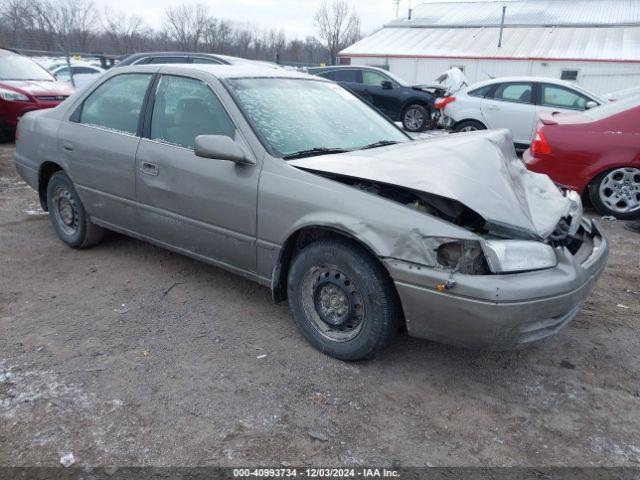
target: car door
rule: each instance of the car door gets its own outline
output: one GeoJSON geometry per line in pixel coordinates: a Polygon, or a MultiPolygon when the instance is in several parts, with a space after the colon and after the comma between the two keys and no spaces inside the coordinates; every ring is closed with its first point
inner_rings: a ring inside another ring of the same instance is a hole
{"type": "Polygon", "coordinates": [[[536,108],[534,102],[534,82],[509,82],[498,84],[491,97],[483,99],[481,103],[481,110],[485,125],[491,129],[507,128],[511,130],[514,143],[524,146],[531,144],[532,131],[536,121],[536,108]]]}
{"type": "Polygon", "coordinates": [[[333,73],[334,81],[338,82],[342,86],[353,93],[373,105],[373,98],[365,87],[362,82],[362,71],[358,69],[336,69],[333,73]]]}
{"type": "Polygon", "coordinates": [[[93,90],[74,111],[68,120],[62,123],[58,134],[59,150],[66,162],[69,174],[74,183],[83,202],[92,216],[111,225],[133,231],[137,230],[137,217],[135,205],[135,156],[141,133],[141,111],[154,73],[126,73],[111,77],[93,90]]]}
{"type": "Polygon", "coordinates": [[[402,92],[400,86],[395,82],[378,72],[371,70],[362,70],[362,76],[363,94],[370,96],[372,104],[383,113],[390,117],[395,119],[399,116],[402,103],[408,96],[408,92],[402,92]]]}
{"type": "Polygon", "coordinates": [[[194,154],[195,137],[201,135],[225,135],[242,143],[243,140],[229,114],[210,86],[199,78],[163,74],[159,79],[147,109],[144,136],[140,143],[136,158],[136,188],[143,234],[162,244],[245,271],[256,271],[256,214],[259,165],[239,165],[230,161],[200,158],[194,154]]]}
{"type": "Polygon", "coordinates": [[[539,96],[536,109],[538,119],[541,114],[557,112],[578,112],[586,110],[589,102],[599,103],[597,101],[573,89],[560,85],[545,83],[539,83],[539,96]]]}

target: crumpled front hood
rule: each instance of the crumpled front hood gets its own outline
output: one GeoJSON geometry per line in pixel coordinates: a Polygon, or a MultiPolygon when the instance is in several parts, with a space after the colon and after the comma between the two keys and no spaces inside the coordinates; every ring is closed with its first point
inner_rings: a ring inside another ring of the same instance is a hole
{"type": "Polygon", "coordinates": [[[546,175],[529,172],[515,153],[511,136],[507,130],[499,130],[450,135],[381,148],[305,158],[289,161],[291,165],[307,170],[330,173],[394,185],[432,194],[458,201],[482,216],[491,232],[508,235],[515,230],[519,232],[521,237],[546,238],[554,231],[560,219],[570,213],[571,203],[546,175]]]}

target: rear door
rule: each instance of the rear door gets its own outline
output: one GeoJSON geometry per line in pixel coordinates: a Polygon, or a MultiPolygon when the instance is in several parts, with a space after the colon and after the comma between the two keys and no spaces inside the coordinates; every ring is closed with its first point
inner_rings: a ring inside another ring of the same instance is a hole
{"type": "Polygon", "coordinates": [[[114,76],[102,83],[88,95],[67,121],[63,122],[59,131],[59,150],[67,162],[70,176],[90,214],[106,223],[133,231],[137,230],[137,218],[135,206],[135,157],[142,129],[141,111],[154,74],[150,73],[127,73],[114,76]]]}
{"type": "Polygon", "coordinates": [[[233,121],[218,97],[207,83],[197,78],[164,74],[160,78],[147,108],[144,136],[139,145],[136,161],[136,188],[143,233],[154,240],[175,248],[246,271],[256,271],[256,214],[259,165],[239,165],[230,161],[200,158],[194,154],[195,137],[199,135],[223,135],[242,140],[233,121]]]}
{"type": "Polygon", "coordinates": [[[362,82],[362,71],[358,69],[336,69],[333,73],[333,79],[342,86],[366,101],[371,104],[373,104],[373,99],[370,93],[362,82]]]}
{"type": "Polygon", "coordinates": [[[514,142],[523,146],[531,144],[532,132],[536,119],[536,108],[534,102],[534,82],[509,82],[500,84],[494,89],[492,98],[485,98],[481,103],[482,115],[486,126],[491,129],[507,128],[511,130],[514,142]]]}

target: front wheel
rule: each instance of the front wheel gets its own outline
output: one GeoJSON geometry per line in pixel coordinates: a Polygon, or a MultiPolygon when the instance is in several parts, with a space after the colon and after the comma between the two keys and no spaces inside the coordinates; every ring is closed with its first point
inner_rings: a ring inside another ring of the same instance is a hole
{"type": "Polygon", "coordinates": [[[403,113],[402,118],[403,128],[408,131],[413,132],[420,132],[426,129],[430,122],[430,115],[428,110],[424,106],[417,104],[408,106],[403,113]]]}
{"type": "Polygon", "coordinates": [[[640,218],[640,169],[632,167],[623,167],[610,170],[599,175],[592,181],[589,187],[589,197],[595,209],[602,215],[613,216],[622,220],[634,220],[640,218]]]}
{"type": "Polygon", "coordinates": [[[64,172],[56,172],[51,178],[47,186],[47,203],[53,227],[61,240],[68,245],[75,248],[85,248],[99,243],[103,237],[104,231],[101,227],[92,223],[82,203],[72,182],[64,172]]]}
{"type": "Polygon", "coordinates": [[[394,285],[385,269],[361,247],[341,239],[329,239],[315,242],[302,249],[293,260],[288,277],[288,296],[294,317],[304,336],[315,348],[333,357],[346,361],[355,361],[369,358],[391,343],[398,331],[401,320],[401,307],[394,285]]]}

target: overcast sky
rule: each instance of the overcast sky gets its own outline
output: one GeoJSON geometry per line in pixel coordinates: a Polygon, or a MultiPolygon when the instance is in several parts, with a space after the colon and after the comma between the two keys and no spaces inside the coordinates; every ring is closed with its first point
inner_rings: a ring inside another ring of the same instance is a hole
{"type": "MultiPolygon", "coordinates": [[[[216,17],[251,23],[267,28],[273,27],[284,30],[288,38],[303,37],[316,34],[313,19],[314,13],[322,0],[186,0],[186,4],[193,1],[203,1],[208,4],[216,17]]],[[[148,25],[156,27],[161,26],[163,11],[167,5],[179,3],[173,0],[97,0],[110,9],[134,13],[143,18],[148,25]]],[[[393,0],[347,0],[357,11],[361,17],[363,33],[370,33],[376,30],[384,23],[395,17],[395,8],[393,0]]],[[[400,10],[405,14],[409,6],[410,0],[401,0],[400,10]]],[[[421,4],[420,0],[412,0],[414,5],[421,4]]]]}

